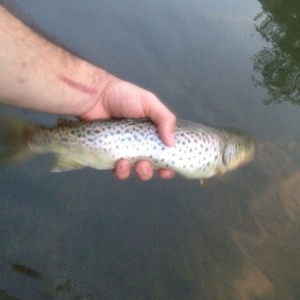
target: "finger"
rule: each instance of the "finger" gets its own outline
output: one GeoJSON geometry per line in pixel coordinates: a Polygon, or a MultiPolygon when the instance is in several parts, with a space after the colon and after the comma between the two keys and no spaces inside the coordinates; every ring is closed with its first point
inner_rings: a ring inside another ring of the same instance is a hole
{"type": "Polygon", "coordinates": [[[176,117],[154,94],[150,93],[148,95],[149,98],[144,100],[144,110],[146,114],[157,126],[159,135],[164,143],[168,146],[174,146],[175,144],[176,117]]]}
{"type": "Polygon", "coordinates": [[[123,180],[127,179],[130,175],[130,165],[128,161],[124,159],[122,159],[118,161],[115,167],[115,168],[114,172],[116,177],[121,180],[123,180]]]}
{"type": "Polygon", "coordinates": [[[158,130],[159,135],[164,143],[168,146],[175,146],[175,135],[176,117],[172,113],[170,114],[165,113],[162,117],[157,119],[155,123],[157,124],[158,130]]]}
{"type": "Polygon", "coordinates": [[[153,170],[149,163],[145,161],[138,161],[135,165],[135,170],[137,174],[140,179],[146,181],[151,179],[153,175],[153,170]]]}
{"type": "Polygon", "coordinates": [[[175,172],[173,170],[167,169],[160,169],[159,172],[160,177],[164,179],[170,179],[174,177],[175,176],[175,172]]]}

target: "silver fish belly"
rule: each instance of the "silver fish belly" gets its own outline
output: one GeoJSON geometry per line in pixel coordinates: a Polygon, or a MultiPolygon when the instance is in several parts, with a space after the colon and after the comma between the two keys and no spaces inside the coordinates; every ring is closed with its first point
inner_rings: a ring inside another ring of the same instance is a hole
{"type": "Polygon", "coordinates": [[[250,135],[239,130],[217,128],[182,120],[178,120],[175,135],[176,146],[172,147],[165,146],[158,136],[156,126],[151,122],[144,119],[128,119],[112,121],[79,122],[59,119],[57,127],[51,128],[43,128],[37,127],[32,129],[28,143],[29,148],[35,153],[51,152],[57,154],[57,159],[52,171],[62,171],[81,168],[87,166],[98,169],[113,169],[117,160],[126,159],[132,164],[139,160],[148,160],[154,168],[170,168],[185,177],[202,179],[227,172],[235,169],[251,160],[254,154],[254,140],[250,135]]]}

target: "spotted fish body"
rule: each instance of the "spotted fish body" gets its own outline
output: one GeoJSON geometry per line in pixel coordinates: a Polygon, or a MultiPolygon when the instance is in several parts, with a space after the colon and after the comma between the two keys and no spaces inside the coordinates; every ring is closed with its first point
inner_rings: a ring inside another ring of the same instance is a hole
{"type": "Polygon", "coordinates": [[[180,120],[178,121],[175,136],[176,146],[172,147],[165,146],[159,138],[155,125],[150,121],[143,119],[128,119],[113,121],[82,122],[59,119],[56,127],[50,128],[41,127],[36,125],[28,125],[24,127],[24,134],[26,138],[26,144],[30,153],[54,153],[58,156],[52,171],[62,171],[81,168],[87,166],[98,169],[113,169],[119,159],[127,159],[132,164],[139,160],[148,160],[154,168],[170,168],[185,177],[202,179],[233,170],[246,163],[254,156],[254,141],[251,136],[239,130],[231,129],[222,129],[180,120]]]}

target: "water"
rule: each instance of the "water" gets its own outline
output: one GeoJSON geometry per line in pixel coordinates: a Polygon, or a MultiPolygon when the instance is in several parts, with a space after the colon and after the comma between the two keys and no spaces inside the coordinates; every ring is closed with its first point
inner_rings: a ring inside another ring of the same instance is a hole
{"type": "MultiPolygon", "coordinates": [[[[148,183],[140,182],[134,175],[126,182],[118,182],[110,172],[102,172],[90,169],[60,174],[49,173],[52,157],[41,157],[21,165],[7,167],[0,169],[0,299],[11,299],[229,299],[300,299],[299,186],[299,126],[299,40],[299,15],[293,1],[209,1],[101,1],[56,1],[18,0],[19,10],[41,28],[70,49],[91,62],[102,66],[121,77],[143,86],[155,92],[182,118],[219,125],[240,127],[253,133],[258,139],[257,158],[252,164],[222,179],[211,180],[203,188],[196,182],[178,177],[171,181],[162,181],[157,178],[148,183]]],[[[56,117],[14,110],[14,113],[39,122],[52,123],[56,117]]]]}

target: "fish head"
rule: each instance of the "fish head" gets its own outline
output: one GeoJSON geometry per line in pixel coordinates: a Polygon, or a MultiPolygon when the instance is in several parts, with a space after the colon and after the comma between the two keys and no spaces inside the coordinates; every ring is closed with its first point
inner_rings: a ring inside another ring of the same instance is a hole
{"type": "Polygon", "coordinates": [[[232,171],[244,165],[245,165],[253,159],[255,152],[255,142],[254,138],[250,135],[246,133],[242,132],[237,132],[228,139],[223,153],[222,160],[224,166],[227,172],[232,171]]]}

